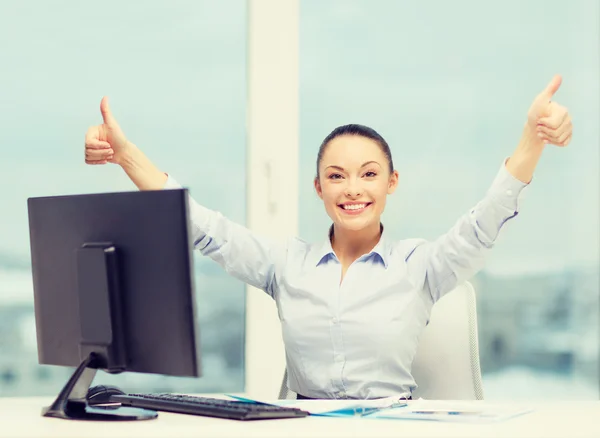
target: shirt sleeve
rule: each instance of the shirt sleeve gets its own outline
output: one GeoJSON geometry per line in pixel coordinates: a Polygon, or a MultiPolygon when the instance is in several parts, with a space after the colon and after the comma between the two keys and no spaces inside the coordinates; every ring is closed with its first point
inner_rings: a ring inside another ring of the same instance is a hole
{"type": "Polygon", "coordinates": [[[462,282],[468,280],[483,267],[487,255],[497,241],[500,232],[507,222],[518,215],[519,205],[528,185],[517,179],[506,170],[505,160],[484,198],[468,212],[462,216],[450,230],[435,240],[429,242],[421,240],[406,257],[409,272],[430,294],[434,302],[462,282]]]}
{"type": "MultiPolygon", "coordinates": [[[[199,250],[202,255],[210,257],[225,269],[225,271],[241,281],[263,290],[274,298],[277,289],[276,274],[279,266],[284,260],[286,252],[286,245],[257,235],[247,228],[228,219],[218,212],[209,209],[201,205],[190,196],[188,200],[190,224],[194,249],[199,250]]],[[[169,174],[163,189],[178,189],[182,186],[169,174]]]]}

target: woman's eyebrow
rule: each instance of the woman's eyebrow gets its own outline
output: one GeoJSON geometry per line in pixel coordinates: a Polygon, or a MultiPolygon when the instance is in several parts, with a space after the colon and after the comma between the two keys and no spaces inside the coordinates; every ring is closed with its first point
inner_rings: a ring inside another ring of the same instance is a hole
{"type": "Polygon", "coordinates": [[[375,164],[379,165],[380,164],[376,161],[370,161],[363,163],[361,167],[361,168],[366,166],[370,164],[375,164]]]}
{"type": "MultiPolygon", "coordinates": [[[[376,161],[369,161],[362,164],[361,167],[362,168],[370,164],[375,164],[379,165],[380,164],[376,161]]],[[[332,168],[336,169],[342,171],[346,170],[342,167],[335,165],[331,165],[325,169],[332,168]]]]}

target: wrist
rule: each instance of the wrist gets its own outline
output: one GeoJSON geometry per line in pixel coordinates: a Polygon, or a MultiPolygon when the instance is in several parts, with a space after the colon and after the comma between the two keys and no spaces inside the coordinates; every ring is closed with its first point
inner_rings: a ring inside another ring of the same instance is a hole
{"type": "Polygon", "coordinates": [[[123,147],[119,154],[119,159],[118,163],[126,172],[131,168],[135,167],[136,163],[136,152],[139,150],[136,145],[129,141],[126,141],[126,143],[123,147]]]}
{"type": "Polygon", "coordinates": [[[524,127],[521,139],[520,140],[515,152],[527,154],[540,154],[544,150],[546,145],[543,140],[539,137],[535,126],[532,127],[530,123],[527,123],[524,127]]]}
{"type": "Polygon", "coordinates": [[[545,147],[544,143],[537,135],[535,130],[526,125],[523,132],[520,142],[512,155],[506,163],[506,168],[514,177],[527,184],[532,180],[534,170],[538,162],[545,147]]]}

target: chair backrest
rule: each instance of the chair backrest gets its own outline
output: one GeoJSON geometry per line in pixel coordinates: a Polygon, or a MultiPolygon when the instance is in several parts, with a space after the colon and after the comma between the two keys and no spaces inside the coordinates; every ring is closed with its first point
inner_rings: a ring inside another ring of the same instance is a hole
{"type": "Polygon", "coordinates": [[[477,324],[476,298],[474,289],[470,282],[464,282],[445,295],[433,306],[429,323],[423,331],[412,366],[412,374],[418,386],[413,392],[413,398],[444,400],[483,400],[483,387],[480,367],[477,324]]]}
{"type": "MultiPolygon", "coordinates": [[[[418,386],[412,393],[413,399],[419,398],[439,400],[483,400],[483,388],[480,368],[477,325],[476,300],[474,288],[469,282],[464,282],[443,297],[433,306],[429,323],[422,333],[412,367],[412,374],[418,386]]],[[[297,395],[287,388],[287,369],[284,376],[279,395],[279,399],[295,399],[297,395]]]]}

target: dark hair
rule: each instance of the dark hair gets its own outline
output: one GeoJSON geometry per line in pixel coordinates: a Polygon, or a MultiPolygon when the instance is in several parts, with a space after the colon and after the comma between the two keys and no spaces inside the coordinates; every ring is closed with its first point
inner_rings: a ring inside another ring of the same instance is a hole
{"type": "Polygon", "coordinates": [[[389,146],[383,137],[372,128],[358,124],[350,124],[336,127],[323,141],[319,149],[317,159],[317,178],[319,178],[319,166],[322,160],[325,151],[329,143],[334,139],[340,136],[349,135],[359,136],[371,139],[378,144],[385,156],[388,162],[390,174],[393,173],[394,169],[391,153],[389,146]]]}

